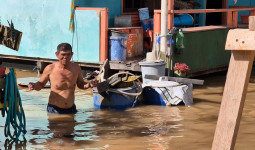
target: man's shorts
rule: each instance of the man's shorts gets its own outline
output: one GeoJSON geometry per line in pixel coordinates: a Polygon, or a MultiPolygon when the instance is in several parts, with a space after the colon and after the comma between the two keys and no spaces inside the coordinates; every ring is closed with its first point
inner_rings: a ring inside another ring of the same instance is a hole
{"type": "Polygon", "coordinates": [[[73,114],[77,113],[77,110],[75,104],[70,108],[66,109],[60,108],[54,105],[50,104],[48,104],[47,109],[47,110],[49,113],[60,114],[73,114]]]}

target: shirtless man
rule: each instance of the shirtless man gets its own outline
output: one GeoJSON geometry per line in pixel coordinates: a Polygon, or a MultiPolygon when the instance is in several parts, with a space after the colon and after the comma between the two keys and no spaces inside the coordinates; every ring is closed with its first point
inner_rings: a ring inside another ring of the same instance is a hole
{"type": "Polygon", "coordinates": [[[66,43],[62,43],[58,45],[56,55],[59,61],[49,65],[45,68],[41,77],[39,81],[35,83],[30,83],[28,86],[30,91],[31,90],[36,90],[38,91],[42,89],[49,80],[51,85],[51,90],[49,98],[48,106],[47,107],[47,111],[51,113],[64,114],[72,114],[77,112],[76,107],[74,103],[75,97],[76,96],[74,96],[76,84],[79,89],[86,89],[91,88],[97,86],[97,81],[92,81],[88,83],[85,83],[82,77],[81,70],[81,68],[76,64],[71,62],[71,59],[73,55],[72,48],[70,44],[66,43]]]}

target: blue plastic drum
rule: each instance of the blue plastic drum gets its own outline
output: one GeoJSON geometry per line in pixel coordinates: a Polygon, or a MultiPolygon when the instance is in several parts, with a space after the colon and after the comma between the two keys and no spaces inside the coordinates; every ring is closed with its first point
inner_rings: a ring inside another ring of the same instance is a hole
{"type": "Polygon", "coordinates": [[[127,37],[117,37],[111,36],[110,39],[110,60],[122,61],[126,61],[126,57],[127,41],[127,37]]]}

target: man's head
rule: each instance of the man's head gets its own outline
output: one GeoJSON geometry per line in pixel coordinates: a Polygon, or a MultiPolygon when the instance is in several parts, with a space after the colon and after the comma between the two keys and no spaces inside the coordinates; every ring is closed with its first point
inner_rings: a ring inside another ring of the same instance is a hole
{"type": "Polygon", "coordinates": [[[57,52],[55,53],[57,57],[58,58],[60,63],[64,65],[68,65],[66,64],[70,63],[70,61],[73,55],[72,48],[70,44],[66,43],[62,43],[60,44],[59,44],[57,48],[57,52]]]}

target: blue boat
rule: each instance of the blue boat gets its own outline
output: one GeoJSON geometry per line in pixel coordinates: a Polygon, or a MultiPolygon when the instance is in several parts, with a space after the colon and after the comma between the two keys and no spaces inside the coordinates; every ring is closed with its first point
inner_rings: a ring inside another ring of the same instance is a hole
{"type": "Polygon", "coordinates": [[[94,105],[96,108],[103,109],[114,109],[123,110],[130,107],[134,107],[139,105],[139,101],[137,100],[137,96],[131,96],[133,93],[135,95],[139,90],[137,87],[133,86],[134,87],[122,88],[114,89],[110,89],[109,91],[99,94],[97,90],[93,90],[93,97],[94,105]],[[122,93],[130,93],[131,95],[121,94],[122,93]]]}

